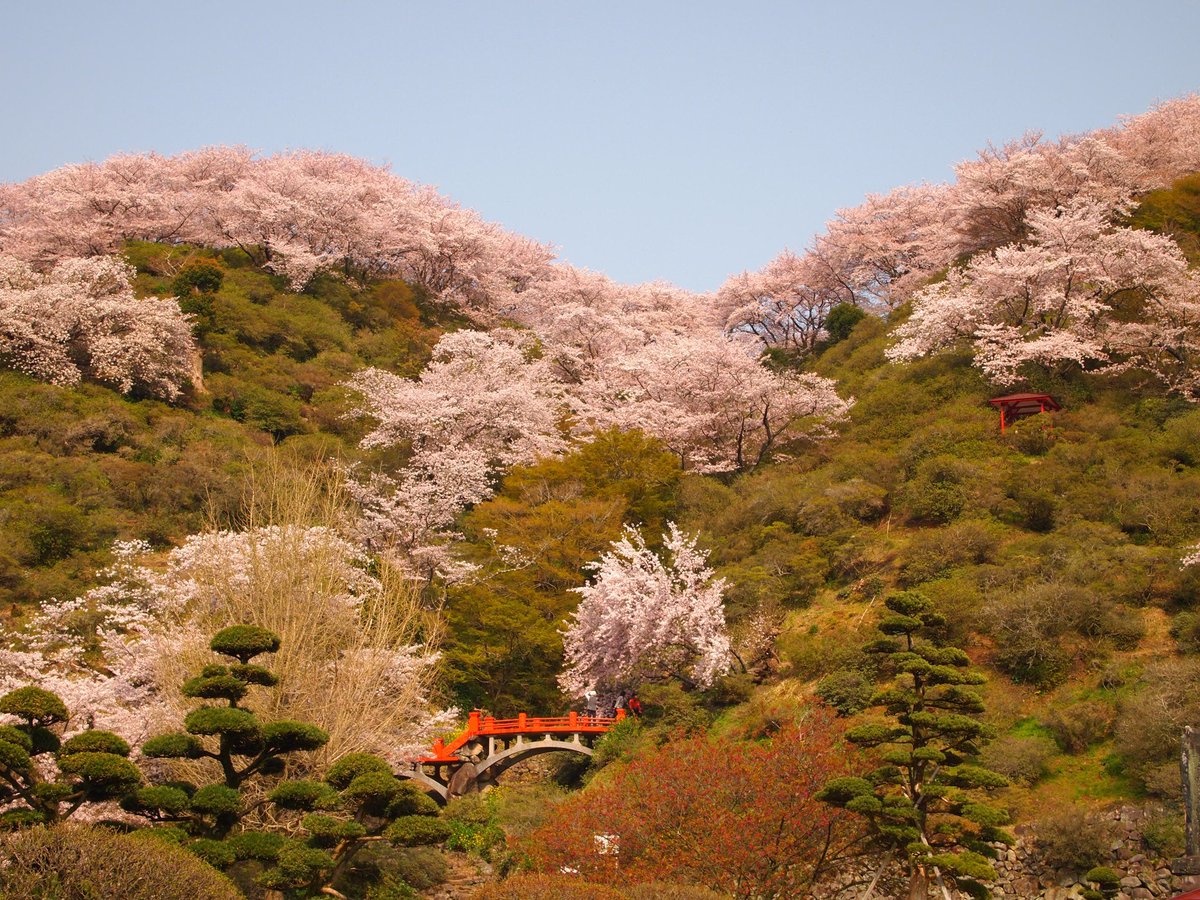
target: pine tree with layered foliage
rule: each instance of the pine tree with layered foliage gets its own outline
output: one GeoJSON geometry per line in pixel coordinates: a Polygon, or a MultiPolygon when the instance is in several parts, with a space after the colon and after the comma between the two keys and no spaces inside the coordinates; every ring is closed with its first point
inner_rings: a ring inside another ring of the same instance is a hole
{"type": "Polygon", "coordinates": [[[120,797],[141,783],[141,773],[127,758],[130,752],[129,744],[117,735],[104,730],[86,730],[64,741],[59,736],[70,717],[67,707],[55,693],[33,686],[27,686],[0,696],[0,712],[17,720],[16,724],[0,725],[0,806],[7,807],[0,817],[0,829],[9,830],[37,824],[51,824],[67,819],[88,802],[102,802],[120,797]],[[41,760],[53,758],[57,774],[52,779],[41,760]]]}
{"type": "Polygon", "coordinates": [[[884,637],[867,645],[863,650],[882,657],[881,671],[892,678],[871,697],[871,707],[883,709],[884,717],[848,729],[846,739],[876,753],[880,766],[859,776],[832,779],[818,795],[820,799],[866,817],[881,844],[908,861],[911,900],[927,898],[931,872],[948,898],[941,874],[951,875],[960,890],[978,898],[990,895],[984,883],[997,877],[987,858],[988,843],[1012,840],[1000,827],[1008,823],[1008,813],[985,802],[986,791],[1006,785],[1006,778],[981,766],[976,759],[989,730],[978,718],[984,708],[981,696],[970,687],[984,682],[983,676],[972,670],[965,651],[938,643],[937,634],[946,621],[928,598],[917,592],[902,592],[886,598],[887,613],[878,626],[884,637]]]}
{"type": "Polygon", "coordinates": [[[164,838],[177,839],[216,868],[225,869],[252,860],[264,869],[257,880],[264,887],[289,892],[290,896],[340,895],[330,886],[349,866],[355,855],[370,842],[384,840],[403,847],[442,843],[449,835],[449,828],[438,816],[438,806],[412,783],[396,778],[387,761],[366,753],[348,753],[329,767],[323,780],[282,780],[273,785],[263,801],[249,802],[246,789],[255,785],[259,794],[269,786],[255,783],[284,771],[289,756],[322,748],[329,735],[311,724],[289,720],[266,722],[240,704],[253,686],[273,687],[279,679],[252,659],[278,650],[281,641],[275,633],[254,625],[237,625],[219,631],[209,646],[231,662],[205,666],[199,675],[183,683],[183,693],[190,697],[225,701],[225,705],[205,705],[186,714],[183,731],[159,735],[143,744],[143,755],[152,758],[210,760],[221,770],[221,781],[199,787],[179,782],[147,786],[125,796],[122,807],[152,821],[164,838]],[[287,823],[288,833],[260,829],[250,813],[269,803],[276,821],[287,823]]]}
{"type": "MultiPolygon", "coordinates": [[[[184,731],[160,735],[145,742],[142,753],[150,758],[211,759],[221,767],[222,783],[201,788],[197,795],[211,796],[216,805],[210,810],[215,836],[222,836],[236,821],[237,791],[250,777],[281,772],[288,754],[319,749],[328,741],[328,735],[314,725],[293,721],[261,722],[256,714],[238,705],[253,685],[273,687],[279,679],[266,668],[249,661],[262,654],[276,652],[281,644],[278,635],[254,625],[235,625],[219,631],[211,641],[210,648],[233,662],[205,666],[199,675],[183,683],[183,694],[194,698],[225,701],[225,705],[203,705],[184,716],[184,731]]],[[[196,809],[196,796],[192,797],[192,808],[196,809]]]]}

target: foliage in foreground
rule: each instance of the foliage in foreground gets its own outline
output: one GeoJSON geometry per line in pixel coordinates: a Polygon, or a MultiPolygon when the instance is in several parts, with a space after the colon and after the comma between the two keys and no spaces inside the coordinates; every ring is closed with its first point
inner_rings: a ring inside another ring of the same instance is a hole
{"type": "Polygon", "coordinates": [[[323,780],[278,780],[291,758],[320,749],[329,740],[325,731],[306,723],[286,720],[264,721],[244,703],[253,688],[274,687],[279,679],[254,659],[279,650],[280,637],[256,625],[226,627],[212,638],[211,649],[227,661],[209,665],[183,685],[184,695],[208,702],[185,715],[183,729],[147,739],[141,750],[145,758],[186,761],[206,765],[217,779],[202,786],[183,781],[161,781],[142,787],[142,774],[126,758],[130,746],[112,733],[86,730],[61,743],[54,730],[70,717],[60,697],[31,686],[0,697],[0,711],[19,717],[23,724],[0,729],[0,773],[14,787],[10,799],[24,804],[5,814],[4,823],[13,830],[67,817],[86,802],[119,799],[123,810],[146,819],[152,827],[138,833],[158,844],[180,844],[216,868],[227,869],[242,861],[254,860],[263,871],[257,880],[263,886],[306,896],[324,893],[370,842],[384,841],[401,848],[442,843],[451,833],[438,815],[438,806],[410,782],[395,778],[387,761],[366,753],[347,753],[329,767],[323,780]],[[54,782],[43,779],[29,757],[35,746],[42,753],[55,753],[59,775],[54,782]],[[266,830],[255,809],[268,805],[282,830],[266,830]]]}
{"type": "Polygon", "coordinates": [[[183,848],[136,833],[124,835],[103,828],[63,825],[51,828],[39,827],[0,836],[0,852],[6,863],[0,870],[0,894],[9,900],[48,900],[52,898],[80,898],[107,897],[131,900],[239,900],[243,896],[226,877],[183,848]]]}
{"type": "Polygon", "coordinates": [[[58,729],[69,719],[69,712],[58,695],[30,685],[0,696],[0,712],[17,719],[17,725],[0,725],[0,802],[9,807],[0,817],[0,826],[13,828],[42,823],[53,823],[69,818],[86,803],[113,800],[136,788],[142,780],[141,772],[127,759],[131,748],[122,738],[110,732],[98,730],[85,731],[65,741],[60,740],[58,729]],[[43,760],[53,760],[54,779],[47,778],[43,760]]]}
{"type": "Polygon", "coordinates": [[[661,748],[649,748],[627,764],[608,770],[584,791],[568,798],[524,844],[537,868],[547,873],[569,868],[590,881],[615,885],[669,881],[708,885],[740,897],[806,897],[855,845],[862,833],[850,817],[816,800],[816,794],[829,779],[847,771],[847,755],[831,712],[811,708],[763,742],[704,736],[673,740],[661,748]]]}

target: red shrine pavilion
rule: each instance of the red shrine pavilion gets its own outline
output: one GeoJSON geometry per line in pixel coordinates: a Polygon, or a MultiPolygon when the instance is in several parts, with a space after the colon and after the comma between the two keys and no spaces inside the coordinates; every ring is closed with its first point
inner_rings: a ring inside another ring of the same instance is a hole
{"type": "Polygon", "coordinates": [[[1000,412],[1001,433],[1003,433],[1008,425],[1023,417],[1062,409],[1061,405],[1049,395],[1036,393],[1019,393],[990,399],[988,403],[998,408],[1000,412]]]}

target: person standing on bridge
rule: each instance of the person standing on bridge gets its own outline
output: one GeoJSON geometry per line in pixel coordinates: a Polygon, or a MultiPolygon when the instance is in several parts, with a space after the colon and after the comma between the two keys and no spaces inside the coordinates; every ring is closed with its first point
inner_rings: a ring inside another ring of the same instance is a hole
{"type": "Polygon", "coordinates": [[[595,689],[589,689],[584,693],[585,709],[585,713],[588,718],[595,718],[597,715],[598,701],[595,689]]]}
{"type": "Polygon", "coordinates": [[[623,688],[616,697],[614,708],[616,714],[621,714],[627,709],[627,693],[623,688]]]}

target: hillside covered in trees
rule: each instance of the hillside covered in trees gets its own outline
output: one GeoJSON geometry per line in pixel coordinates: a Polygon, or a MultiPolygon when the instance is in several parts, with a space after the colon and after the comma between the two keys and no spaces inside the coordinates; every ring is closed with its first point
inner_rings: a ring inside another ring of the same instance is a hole
{"type": "MultiPolygon", "coordinates": [[[[118,823],[132,846],[182,873],[199,856],[218,891],[386,898],[434,888],[458,853],[481,855],[509,879],[482,889],[490,897],[851,897],[879,872],[878,895],[986,894],[1013,826],[1033,829],[1046,867],[1104,897],[1116,893],[1103,810],[1125,804],[1146,807],[1146,853],[1180,854],[1178,734],[1200,715],[1200,105],[1187,96],[1098,132],[1050,141],[1032,135],[958,165],[953,183],[903,187],[839,213],[809,245],[701,295],[663,284],[625,285],[556,260],[553,249],[504,230],[428,189],[349,156],[304,151],[265,157],[228,146],[70,166],[0,188],[0,589],[6,624],[0,662],[3,853],[31,861],[58,842],[93,840],[68,822],[118,823]],[[586,692],[637,691],[647,712],[607,734],[586,770],[574,763],[436,808],[394,774],[477,707],[501,716],[582,710],[586,692]],[[1050,394],[1063,411],[1024,418],[1002,432],[990,397],[1020,391],[1050,394]],[[596,852],[595,835],[619,835],[620,857],[596,852]]],[[[18,867],[0,871],[3,892],[26,897],[18,867]]]]}

